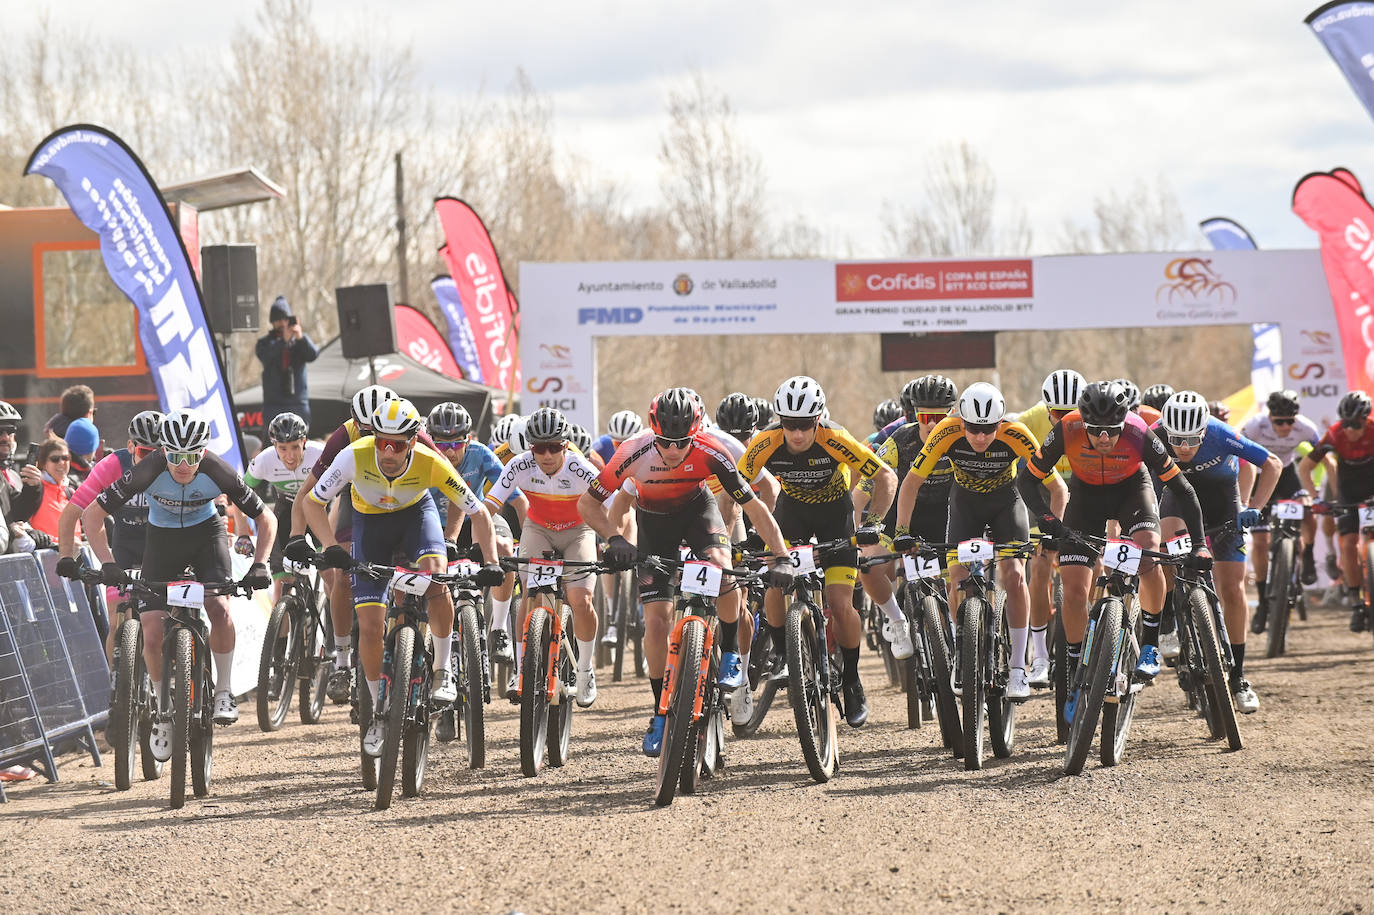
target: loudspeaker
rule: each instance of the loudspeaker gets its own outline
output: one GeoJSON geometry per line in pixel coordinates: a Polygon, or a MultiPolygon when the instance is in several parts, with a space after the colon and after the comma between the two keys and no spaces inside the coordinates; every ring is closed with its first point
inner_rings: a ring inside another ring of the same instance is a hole
{"type": "Polygon", "coordinates": [[[344,357],[350,359],[391,354],[397,352],[395,321],[389,284],[376,284],[360,286],[336,288],[341,350],[344,357]]]}
{"type": "Polygon", "coordinates": [[[202,282],[207,317],[214,332],[223,333],[242,331],[256,332],[259,327],[258,277],[255,245],[215,245],[201,248],[202,282]]]}

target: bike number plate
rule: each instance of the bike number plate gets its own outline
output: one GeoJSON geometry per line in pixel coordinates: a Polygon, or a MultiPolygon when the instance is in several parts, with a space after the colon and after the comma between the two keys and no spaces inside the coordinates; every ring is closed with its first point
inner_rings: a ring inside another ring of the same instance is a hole
{"type": "Polygon", "coordinates": [[[792,563],[794,575],[803,575],[816,571],[813,546],[806,545],[789,549],[789,555],[792,563]]]}
{"type": "Polygon", "coordinates": [[[691,561],[693,558],[692,548],[686,545],[680,545],[680,553],[679,557],[680,561],[685,562],[691,561]]]}
{"type": "Polygon", "coordinates": [[[469,577],[476,575],[480,568],[478,563],[469,559],[461,559],[450,565],[450,571],[457,575],[469,577]]]}
{"type": "Polygon", "coordinates": [[[424,595],[432,582],[431,577],[424,573],[401,568],[397,568],[391,580],[390,585],[392,590],[417,595],[424,595]]]}
{"type": "Polygon", "coordinates": [[[562,562],[557,560],[542,560],[531,560],[527,577],[527,587],[531,589],[540,588],[553,588],[557,586],[558,579],[562,573],[562,562]]]}
{"type": "Polygon", "coordinates": [[[1137,575],[1142,554],[1142,548],[1130,541],[1114,539],[1108,539],[1103,554],[1103,563],[1107,568],[1114,569],[1128,575],[1137,575]]]}
{"type": "Polygon", "coordinates": [[[722,568],[712,563],[692,560],[685,563],[682,570],[681,587],[682,592],[712,597],[719,597],[722,581],[722,568]]]}
{"type": "Polygon", "coordinates": [[[1362,505],[1359,510],[1359,523],[1362,528],[1370,527],[1374,527],[1374,505],[1362,505]]]}
{"type": "Polygon", "coordinates": [[[204,588],[203,584],[193,581],[176,581],[168,584],[167,593],[167,605],[197,609],[204,608],[204,588]]]}
{"type": "Polygon", "coordinates": [[[310,567],[307,563],[299,563],[291,559],[283,558],[283,566],[287,571],[302,575],[308,575],[310,567]]]}
{"type": "MultiPolygon", "coordinates": [[[[1278,520],[1301,520],[1304,515],[1304,506],[1299,502],[1291,500],[1282,500],[1275,503],[1272,509],[1272,516],[1278,520]]],[[[1362,513],[1362,521],[1365,520],[1362,513]]]]}
{"type": "Polygon", "coordinates": [[[903,557],[903,562],[906,578],[910,581],[940,577],[940,567],[938,558],[931,556],[913,556],[908,554],[903,557]]]}
{"type": "Polygon", "coordinates": [[[958,545],[957,556],[960,563],[967,563],[992,559],[994,551],[992,542],[982,538],[963,541],[958,545]]]}
{"type": "Polygon", "coordinates": [[[1192,543],[1190,535],[1185,534],[1178,537],[1166,541],[1166,548],[1168,553],[1172,556],[1178,556],[1187,554],[1192,551],[1192,543]]]}

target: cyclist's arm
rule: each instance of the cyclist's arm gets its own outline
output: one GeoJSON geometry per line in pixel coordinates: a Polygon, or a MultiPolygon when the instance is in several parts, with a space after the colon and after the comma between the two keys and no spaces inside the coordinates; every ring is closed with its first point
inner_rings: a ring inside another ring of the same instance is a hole
{"type": "Polygon", "coordinates": [[[607,540],[620,533],[619,527],[612,519],[604,502],[611,494],[605,492],[595,480],[591,487],[579,497],[578,504],[579,515],[598,535],[607,540]]]}
{"type": "Polygon", "coordinates": [[[1045,481],[1044,486],[1036,488],[1048,488],[1050,493],[1050,501],[1051,509],[1057,517],[1063,518],[1069,497],[1068,487],[1055,470],[1045,481]]]}
{"type": "Polygon", "coordinates": [[[743,504],[743,511],[752,523],[755,531],[760,535],[771,552],[778,556],[785,556],[787,552],[786,544],[779,528],[771,512],[759,499],[751,499],[743,504]]]}
{"type": "Polygon", "coordinates": [[[616,530],[623,535],[631,526],[628,520],[635,503],[635,495],[627,488],[622,487],[614,496],[609,513],[609,517],[616,530]]]}
{"type": "Polygon", "coordinates": [[[1250,507],[1263,508],[1268,502],[1283,471],[1283,465],[1277,455],[1270,454],[1268,458],[1260,468],[1258,480],[1246,504],[1250,507]]]}
{"type": "Polygon", "coordinates": [[[1068,497],[1067,487],[1059,476],[1055,468],[1064,453],[1064,435],[1061,423],[1055,423],[1038,451],[1026,458],[1023,469],[1018,473],[1016,484],[1032,518],[1044,517],[1047,512],[1062,520],[1068,497]],[[1048,500],[1045,494],[1049,489],[1048,500]]]}
{"type": "MultiPolygon", "coordinates": [[[[82,523],[88,542],[97,558],[102,564],[116,561],[109,547],[104,523],[108,514],[97,500],[90,504],[82,515],[82,523]]],[[[61,555],[75,555],[74,548],[71,554],[65,552],[61,555]]]]}
{"type": "Polygon", "coordinates": [[[319,479],[313,469],[308,474],[298,493],[298,497],[294,499],[291,514],[291,525],[290,536],[296,536],[305,533],[307,524],[304,506],[306,499],[301,497],[302,494],[307,494],[313,490],[319,479]]]}
{"type": "Polygon", "coordinates": [[[1313,472],[1319,460],[1325,460],[1325,455],[1315,451],[1301,457],[1297,464],[1296,472],[1305,491],[1315,499],[1319,496],[1320,490],[1315,484],[1313,477],[1313,472]]]}

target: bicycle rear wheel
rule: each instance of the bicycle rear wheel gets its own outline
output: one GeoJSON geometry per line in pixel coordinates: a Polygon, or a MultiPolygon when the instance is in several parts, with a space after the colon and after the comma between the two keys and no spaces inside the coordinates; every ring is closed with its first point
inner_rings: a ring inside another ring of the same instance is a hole
{"type": "Polygon", "coordinates": [[[655,804],[662,807],[671,804],[676,793],[682,769],[687,763],[687,752],[690,746],[694,702],[704,643],[704,630],[700,622],[689,621],[683,625],[674,679],[671,684],[665,683],[665,688],[671,688],[655,790],[655,804]]]}
{"type": "Polygon", "coordinates": [[[558,688],[560,693],[558,704],[550,707],[548,725],[548,762],[551,767],[562,767],[569,757],[571,728],[573,718],[575,681],[574,670],[575,666],[572,610],[565,604],[560,607],[563,633],[558,662],[558,688]]]}
{"type": "Polygon", "coordinates": [[[1051,629],[1051,661],[1055,708],[1056,728],[1056,743],[1066,744],[1069,728],[1064,716],[1064,706],[1067,699],[1068,683],[1070,675],[1067,648],[1067,642],[1063,625],[1062,610],[1054,614],[1051,629]]]}
{"type": "Polygon", "coordinates": [[[789,669],[788,693],[806,766],[812,777],[818,783],[827,782],[834,774],[837,764],[837,719],[827,686],[821,679],[820,660],[825,647],[818,644],[819,636],[809,609],[799,602],[788,608],[786,617],[785,640],[789,669]]]}
{"type": "Polygon", "coordinates": [[[986,635],[989,645],[986,655],[991,661],[992,667],[985,675],[985,679],[1002,685],[989,688],[986,699],[989,736],[995,758],[1008,758],[1014,749],[1017,704],[1008,699],[1005,694],[1005,685],[1009,672],[1010,637],[1005,614],[1005,594],[999,592],[991,608],[992,613],[986,635]]]}
{"type": "Polygon", "coordinates": [[[475,603],[468,602],[459,607],[458,620],[462,665],[459,683],[459,701],[462,705],[463,722],[469,769],[479,769],[485,767],[485,714],[482,678],[482,660],[479,640],[481,623],[475,603]]]}
{"type": "Polygon", "coordinates": [[[958,616],[960,628],[960,667],[959,676],[962,688],[962,730],[964,745],[964,763],[966,771],[981,769],[984,741],[984,722],[986,706],[984,662],[986,651],[984,641],[983,622],[986,615],[986,601],[977,597],[968,597],[960,604],[958,616]]]}
{"type": "Polygon", "coordinates": [[[1286,536],[1276,536],[1274,546],[1271,551],[1268,579],[1270,583],[1266,596],[1266,606],[1257,610],[1266,614],[1267,637],[1266,658],[1280,657],[1285,653],[1289,619],[1291,610],[1289,597],[1293,579],[1292,575],[1295,555],[1295,540],[1286,536]]]}
{"type": "Polygon", "coordinates": [[[170,804],[173,809],[184,807],[188,756],[190,741],[190,719],[198,708],[199,696],[195,695],[195,685],[193,663],[193,637],[189,630],[179,628],[175,633],[173,644],[173,678],[171,687],[172,717],[173,726],[171,766],[170,804]]]}
{"type": "Polygon", "coordinates": [[[261,652],[256,694],[257,720],[262,731],[271,732],[280,728],[289,711],[295,689],[296,670],[299,662],[300,618],[302,614],[298,599],[293,595],[288,594],[277,601],[270,614],[261,652]]]}
{"type": "Polygon", "coordinates": [[[1221,733],[1225,734],[1229,748],[1233,751],[1241,749],[1243,745],[1216,629],[1211,606],[1206,594],[1201,588],[1194,588],[1189,592],[1188,599],[1206,673],[1207,700],[1221,733]]]}
{"type": "Polygon", "coordinates": [[[301,658],[311,665],[313,676],[301,679],[299,685],[299,713],[302,724],[315,724],[319,722],[325,702],[327,681],[332,670],[331,654],[333,643],[333,630],[332,621],[326,605],[319,618],[305,613],[302,623],[301,658]]]}
{"type": "Polygon", "coordinates": [[[427,766],[427,755],[430,741],[432,721],[431,711],[433,704],[430,700],[432,651],[416,651],[413,659],[411,684],[413,691],[418,693],[407,712],[403,727],[401,770],[402,774],[402,792],[404,797],[417,797],[422,790],[427,766]]]}
{"type": "Polygon", "coordinates": [[[137,619],[130,618],[125,620],[116,630],[115,649],[117,659],[115,674],[115,698],[109,714],[107,737],[114,750],[115,762],[115,787],[120,791],[129,790],[137,751],[137,728],[139,716],[136,706],[139,686],[139,661],[141,649],[141,628],[137,619]]]}
{"type": "Polygon", "coordinates": [[[377,783],[375,809],[384,810],[390,807],[393,796],[396,772],[398,767],[401,745],[410,711],[411,694],[410,683],[414,662],[416,629],[404,624],[394,632],[389,669],[383,670],[383,684],[385,688],[385,704],[386,726],[377,783]]]}
{"type": "Polygon", "coordinates": [[[945,614],[938,600],[933,596],[925,596],[920,603],[920,617],[925,649],[928,654],[935,695],[936,716],[939,721],[943,744],[951,749],[955,758],[963,756],[963,737],[958,704],[953,692],[951,678],[951,662],[944,621],[945,614]]]}
{"type": "Polygon", "coordinates": [[[199,798],[208,795],[212,764],[214,724],[214,693],[209,656],[198,643],[193,642],[194,664],[194,674],[198,688],[198,700],[191,710],[190,735],[191,776],[194,795],[199,798]]]}
{"type": "Polygon", "coordinates": [[[553,622],[547,608],[537,607],[531,611],[521,666],[520,752],[522,773],[526,777],[535,777],[542,768],[546,754],[550,714],[547,681],[548,642],[553,622]]]}
{"type": "Polygon", "coordinates": [[[1090,618],[1088,635],[1085,643],[1084,674],[1081,678],[1071,674],[1081,684],[1073,721],[1071,721],[1064,766],[1066,774],[1076,775],[1082,772],[1101,714],[1112,666],[1122,633],[1121,625],[1122,603],[1114,598],[1103,598],[1097,605],[1094,624],[1090,618]]]}

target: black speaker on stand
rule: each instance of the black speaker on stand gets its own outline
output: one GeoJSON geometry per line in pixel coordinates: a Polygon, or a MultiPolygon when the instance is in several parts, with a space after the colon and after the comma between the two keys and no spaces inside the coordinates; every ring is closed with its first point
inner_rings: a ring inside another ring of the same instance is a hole
{"type": "Polygon", "coordinates": [[[202,281],[206,314],[213,332],[220,334],[235,332],[256,332],[259,328],[258,274],[255,245],[210,245],[201,249],[202,281]]]}
{"type": "Polygon", "coordinates": [[[385,284],[367,285],[336,288],[341,350],[345,359],[368,358],[372,371],[372,383],[376,384],[376,372],[371,359],[376,356],[397,352],[395,321],[389,285],[385,284]]]}

